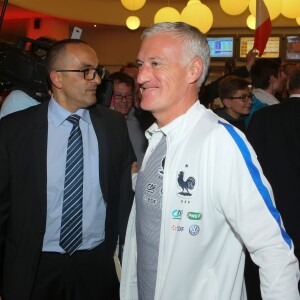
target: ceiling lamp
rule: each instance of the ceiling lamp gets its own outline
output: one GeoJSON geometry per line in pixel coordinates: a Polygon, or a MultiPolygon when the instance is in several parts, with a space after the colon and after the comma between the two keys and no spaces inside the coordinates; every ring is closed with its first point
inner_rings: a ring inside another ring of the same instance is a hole
{"type": "Polygon", "coordinates": [[[300,16],[300,9],[299,0],[285,0],[287,1],[282,1],[282,5],[281,14],[286,17],[289,18],[296,18],[300,16]]]}
{"type": "MultiPolygon", "coordinates": [[[[270,17],[271,20],[273,20],[279,16],[281,12],[282,7],[282,3],[285,1],[292,1],[290,0],[264,0],[264,2],[268,10],[270,17]]],[[[250,13],[254,16],[256,16],[256,0],[250,0],[249,3],[249,7],[250,13]]]]}
{"type": "Polygon", "coordinates": [[[253,15],[249,15],[247,18],[246,23],[248,27],[252,30],[255,30],[256,24],[256,19],[253,15]]]}
{"type": "Polygon", "coordinates": [[[131,11],[136,11],[142,8],[145,4],[146,0],[121,0],[122,5],[127,9],[131,11]]]}
{"type": "Polygon", "coordinates": [[[189,6],[195,4],[199,4],[200,1],[198,0],[189,0],[187,4],[187,6],[189,6]]]}
{"type": "Polygon", "coordinates": [[[233,0],[220,0],[220,5],[223,11],[226,13],[230,15],[237,15],[241,14],[247,9],[249,2],[249,0],[237,0],[239,1],[233,0]]]}
{"type": "Polygon", "coordinates": [[[140,24],[140,19],[136,16],[129,16],[126,21],[126,26],[131,30],[137,30],[135,29],[139,28],[140,24]]]}
{"type": "Polygon", "coordinates": [[[213,15],[209,7],[203,4],[198,0],[190,0],[187,4],[187,6],[182,10],[181,15],[181,21],[189,24],[199,29],[204,34],[208,32],[212,26],[213,22],[213,15]]]}
{"type": "Polygon", "coordinates": [[[167,22],[180,22],[181,20],[181,16],[179,12],[174,8],[170,7],[164,7],[160,9],[159,9],[155,15],[154,18],[154,23],[167,22]]]}
{"type": "Polygon", "coordinates": [[[296,20],[297,23],[300,27],[300,17],[297,17],[296,20]]]}

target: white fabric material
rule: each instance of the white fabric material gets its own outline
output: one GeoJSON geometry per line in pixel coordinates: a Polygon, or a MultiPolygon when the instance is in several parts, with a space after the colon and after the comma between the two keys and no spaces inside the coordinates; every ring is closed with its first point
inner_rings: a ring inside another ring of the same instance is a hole
{"type": "Polygon", "coordinates": [[[273,95],[259,88],[257,89],[253,89],[252,93],[258,98],[261,102],[269,105],[278,104],[280,103],[273,95]]]}
{"type": "Polygon", "coordinates": [[[0,115],[0,119],[5,116],[14,112],[15,112],[40,104],[40,102],[39,102],[24,92],[19,90],[15,90],[11,92],[10,92],[8,96],[6,98],[1,107],[0,115]]]}
{"type": "Polygon", "coordinates": [[[288,97],[290,98],[295,97],[300,98],[300,94],[292,94],[288,97]]]}
{"type": "MultiPolygon", "coordinates": [[[[237,136],[242,140],[249,155],[252,167],[256,168],[266,192],[270,195],[270,201],[267,205],[252,177],[241,151],[232,136],[219,121],[229,124],[197,102],[185,115],[181,116],[165,127],[160,129],[167,135],[167,150],[164,171],[162,215],[156,288],[154,300],[200,300],[247,300],[244,282],[244,242],[254,262],[260,266],[260,272],[262,295],[264,300],[284,299],[299,300],[299,295],[297,283],[299,279],[299,266],[293,252],[293,244],[289,245],[282,235],[283,231],[281,219],[275,220],[270,209],[275,210],[272,190],[259,165],[255,153],[241,132],[229,126],[237,136]]],[[[128,224],[123,260],[120,294],[122,300],[138,300],[137,290],[136,261],[137,257],[136,244],[135,220],[136,210],[134,203],[128,224]]],[[[153,147],[151,137],[142,167],[143,169],[153,147]]],[[[155,123],[147,134],[151,136],[151,131],[158,127],[155,123]]]]}
{"type": "Polygon", "coordinates": [[[256,0],[256,29],[260,27],[266,20],[270,18],[270,16],[267,8],[263,0],[256,0]]]}

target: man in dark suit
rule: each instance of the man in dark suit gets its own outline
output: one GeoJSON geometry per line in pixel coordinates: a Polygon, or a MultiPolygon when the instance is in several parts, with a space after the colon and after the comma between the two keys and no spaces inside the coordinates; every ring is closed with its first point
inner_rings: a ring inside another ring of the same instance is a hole
{"type": "Polygon", "coordinates": [[[64,40],[55,44],[47,54],[46,66],[53,94],[50,101],[3,118],[0,122],[0,294],[4,300],[81,300],[118,299],[118,285],[113,261],[113,257],[118,238],[120,243],[124,243],[126,225],[132,202],[131,177],[130,171],[131,163],[135,160],[128,134],[126,123],[122,115],[102,107],[92,107],[96,102],[96,89],[104,69],[100,67],[95,51],[82,40],[64,40]],[[75,151],[79,155],[73,160],[74,168],[71,162],[69,151],[75,151]],[[66,191],[72,185],[73,191],[66,191]],[[68,142],[74,138],[75,143],[68,142]],[[65,235],[73,237],[69,240],[65,235]]]}
{"type": "Polygon", "coordinates": [[[266,107],[256,112],[251,120],[247,133],[248,138],[255,150],[263,170],[273,189],[276,205],[281,213],[286,229],[294,242],[296,258],[300,259],[300,237],[299,233],[300,225],[300,194],[299,190],[300,178],[300,90],[300,68],[296,68],[292,73],[288,82],[288,87],[290,98],[279,104],[266,107]]]}

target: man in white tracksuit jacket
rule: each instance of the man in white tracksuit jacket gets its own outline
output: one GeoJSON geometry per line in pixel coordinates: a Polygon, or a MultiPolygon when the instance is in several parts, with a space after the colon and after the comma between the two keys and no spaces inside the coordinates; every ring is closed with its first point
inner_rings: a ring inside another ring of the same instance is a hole
{"type": "MultiPolygon", "coordinates": [[[[202,53],[197,56],[191,54],[192,68],[187,67],[180,56],[187,53],[185,39],[188,34],[195,39],[195,29],[183,23],[160,23],[145,31],[141,48],[138,57],[140,72],[138,78],[142,93],[142,108],[152,111],[158,122],[151,126],[146,134],[149,140],[149,145],[141,168],[140,174],[148,167],[147,162],[160,137],[165,135],[167,148],[163,168],[163,192],[161,204],[161,223],[156,272],[156,278],[153,295],[155,300],[234,300],[247,299],[244,281],[244,245],[248,249],[254,262],[260,266],[261,291],[263,299],[293,300],[300,299],[298,290],[299,266],[293,252],[293,243],[285,230],[279,213],[276,209],[271,188],[263,173],[252,148],[241,132],[206,108],[197,101],[197,91],[205,76],[209,60],[207,45],[200,36],[200,43],[202,53]],[[173,83],[177,90],[175,95],[170,92],[173,83]],[[182,85],[177,85],[176,76],[181,78],[182,85]],[[186,96],[187,101],[178,105],[186,96]],[[176,52],[177,48],[184,50],[176,52]],[[180,89],[185,92],[180,95],[180,89]]],[[[137,230],[138,230],[136,220],[136,203],[142,199],[135,199],[128,225],[123,260],[120,294],[123,300],[146,300],[150,299],[141,288],[138,280],[143,274],[137,276],[137,230]]]]}

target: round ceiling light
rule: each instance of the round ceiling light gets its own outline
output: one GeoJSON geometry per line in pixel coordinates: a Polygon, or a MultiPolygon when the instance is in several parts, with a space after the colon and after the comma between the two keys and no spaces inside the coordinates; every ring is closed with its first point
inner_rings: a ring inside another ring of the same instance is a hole
{"type": "Polygon", "coordinates": [[[147,0],[121,0],[122,5],[127,9],[131,11],[136,11],[140,9],[145,5],[146,1],[147,0]]]}
{"type": "Polygon", "coordinates": [[[157,11],[157,12],[154,17],[154,23],[167,22],[180,22],[181,20],[181,16],[179,12],[174,8],[170,7],[164,7],[157,11]]]}
{"type": "Polygon", "coordinates": [[[249,15],[247,18],[246,23],[248,27],[252,30],[255,30],[256,26],[256,19],[253,15],[249,15]]]}
{"type": "MultiPolygon", "coordinates": [[[[282,6],[282,0],[264,0],[266,6],[268,10],[270,17],[271,20],[273,20],[279,16],[281,12],[282,6]]],[[[254,16],[256,16],[256,0],[250,0],[249,3],[249,7],[250,13],[254,16]]]]}
{"type": "Polygon", "coordinates": [[[287,1],[282,1],[282,5],[281,14],[286,17],[289,18],[296,18],[300,16],[300,9],[299,0],[285,0],[287,1]]]}
{"type": "Polygon", "coordinates": [[[199,1],[196,1],[192,0],[193,4],[189,5],[189,4],[182,10],[181,15],[181,19],[182,21],[191,25],[199,29],[204,34],[208,32],[212,26],[213,22],[213,15],[209,7],[203,4],[199,1]]]}
{"type": "Polygon", "coordinates": [[[220,0],[220,5],[222,9],[226,14],[233,15],[237,15],[241,14],[248,8],[249,0],[237,0],[239,1],[233,0],[220,0]]]}
{"type": "Polygon", "coordinates": [[[137,30],[135,29],[139,28],[140,24],[140,19],[136,16],[129,16],[126,21],[126,26],[131,30],[137,30]]]}

